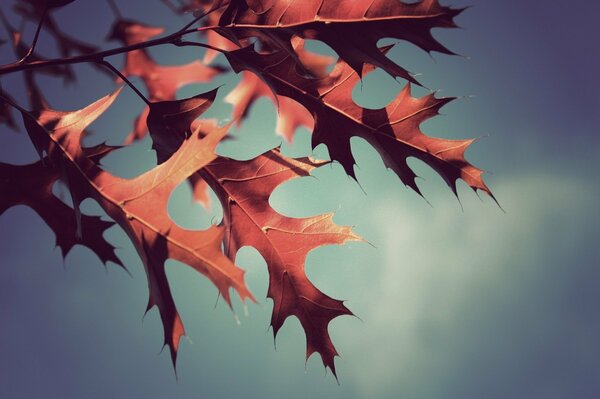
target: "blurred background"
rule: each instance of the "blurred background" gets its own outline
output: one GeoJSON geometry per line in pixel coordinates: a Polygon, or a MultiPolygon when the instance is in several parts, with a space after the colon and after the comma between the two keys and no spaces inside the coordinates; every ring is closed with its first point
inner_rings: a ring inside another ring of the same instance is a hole
{"type": "MultiPolygon", "coordinates": [[[[443,108],[442,115],[423,124],[425,134],[450,138],[481,137],[468,152],[467,159],[490,173],[485,176],[505,213],[490,198],[477,196],[461,182],[458,201],[440,178],[425,165],[413,161],[426,201],[405,187],[365,142],[353,138],[359,184],[347,177],[337,163],[314,171],[315,178],[299,178],[275,190],[271,205],[288,216],[305,216],[334,211],[336,224],[350,225],[369,242],[319,248],[308,255],[307,274],[326,294],[343,299],[358,317],[339,317],[329,327],[340,356],[336,362],[340,386],[315,354],[305,365],[305,339],[298,320],[289,318],[274,344],[269,324],[272,302],[265,298],[268,279],[264,261],[252,247],[240,250],[236,263],[247,270],[247,283],[260,303],[245,306],[237,301],[231,313],[207,279],[175,261],[167,266],[168,277],[188,335],[180,345],[176,379],[167,350],[161,351],[162,329],[156,309],[143,316],[148,292],[142,264],[121,230],[115,226],[106,234],[132,275],[110,263],[106,269],[90,250],[77,246],[63,262],[52,232],[30,208],[17,206],[0,215],[0,398],[233,398],[474,398],[597,398],[600,393],[600,244],[598,153],[600,149],[599,54],[595,21],[600,5],[584,0],[565,2],[482,1],[476,4],[455,0],[443,4],[459,7],[474,5],[455,19],[462,29],[433,31],[437,39],[461,56],[429,55],[408,44],[398,44],[390,55],[442,96],[462,97],[443,108]]],[[[280,144],[285,155],[302,156],[311,153],[309,131],[300,129],[291,144],[275,135],[276,111],[267,98],[256,103],[249,118],[218,153],[246,160],[280,144]]],[[[116,88],[113,78],[87,65],[78,65],[74,85],[52,77],[37,79],[52,107],[65,110],[80,108],[116,88]]],[[[54,13],[61,29],[80,39],[109,49],[119,44],[104,41],[115,17],[104,1],[80,0],[54,13]]],[[[107,140],[113,144],[121,143],[144,104],[126,87],[114,106],[92,126],[91,144],[107,140]]],[[[222,213],[214,195],[209,213],[192,201],[189,186],[181,185],[169,201],[169,213],[178,224],[190,228],[204,228],[219,221],[222,213]]],[[[117,1],[123,17],[175,31],[191,18],[174,15],[162,2],[117,1]]],[[[103,165],[112,172],[129,178],[151,168],[156,160],[148,138],[106,158],[103,165]]],[[[404,85],[377,70],[355,89],[354,98],[362,107],[377,108],[387,104],[404,85]]],[[[35,161],[37,156],[27,137],[0,126],[0,161],[19,164],[35,161]]],[[[221,101],[240,78],[231,72],[208,84],[184,86],[177,95],[184,98],[222,85],[218,100],[207,116],[227,122],[232,106],[221,101]]],[[[149,51],[160,64],[182,64],[202,56],[197,50],[163,46],[149,51]]],[[[1,77],[2,86],[21,104],[27,105],[21,73],[1,77]]],[[[54,41],[43,31],[37,50],[50,58],[58,55],[54,41]]],[[[10,0],[0,5],[12,25],[20,26],[21,18],[12,11],[10,0]]],[[[9,42],[0,47],[0,63],[16,60],[9,42]]],[[[36,25],[25,24],[24,38],[29,43],[36,25]]],[[[90,200],[83,205],[87,213],[102,214],[90,200]]],[[[329,53],[325,46],[309,42],[309,49],[329,53]]],[[[326,159],[327,149],[319,146],[313,154],[326,159]]],[[[55,187],[58,195],[69,196],[64,188],[55,187]]],[[[110,59],[120,68],[122,55],[110,59]]],[[[214,62],[226,65],[221,56],[214,62]]]]}

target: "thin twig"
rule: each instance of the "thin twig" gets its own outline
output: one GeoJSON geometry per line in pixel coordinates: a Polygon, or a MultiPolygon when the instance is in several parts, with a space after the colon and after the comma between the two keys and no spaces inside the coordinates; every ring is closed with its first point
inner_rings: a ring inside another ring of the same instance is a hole
{"type": "Polygon", "coordinates": [[[121,19],[122,17],[122,15],[115,1],[113,0],[107,0],[108,3],[114,15],[117,19],[121,19]]]}
{"type": "Polygon", "coordinates": [[[26,54],[22,59],[17,62],[19,63],[25,63],[32,56],[36,46],[41,30],[42,27],[47,15],[48,11],[48,7],[44,7],[44,9],[39,20],[35,34],[30,48],[26,54]]]}
{"type": "Polygon", "coordinates": [[[213,46],[211,46],[211,45],[199,42],[187,41],[178,40],[171,43],[179,47],[190,46],[202,47],[208,49],[216,51],[220,53],[224,53],[227,51],[213,46]]]}
{"type": "MultiPolygon", "coordinates": [[[[192,33],[208,30],[217,28],[213,26],[208,27],[195,28],[184,30],[180,30],[172,34],[159,38],[121,47],[94,53],[56,59],[44,60],[39,60],[20,64],[17,62],[0,66],[0,75],[21,71],[43,68],[60,65],[66,65],[82,63],[95,62],[111,56],[130,52],[135,50],[147,48],[170,43],[181,46],[180,37],[192,33]]],[[[185,42],[189,45],[199,46],[212,49],[216,51],[223,52],[224,50],[206,44],[190,42],[185,42]]]]}
{"type": "Polygon", "coordinates": [[[150,100],[140,92],[134,84],[130,81],[116,68],[109,62],[103,59],[100,61],[98,61],[98,63],[106,67],[116,74],[118,76],[149,106],[152,104],[150,100]]]}
{"type": "Polygon", "coordinates": [[[225,5],[219,5],[221,6],[211,8],[211,9],[200,15],[196,17],[190,22],[181,29],[184,30],[184,31],[191,27],[194,24],[203,18],[207,16],[217,10],[223,7],[225,5]]]}
{"type": "Polygon", "coordinates": [[[194,24],[206,16],[208,14],[203,14],[205,15],[201,15],[197,17],[196,17],[182,28],[184,31],[191,27],[194,24]]]}

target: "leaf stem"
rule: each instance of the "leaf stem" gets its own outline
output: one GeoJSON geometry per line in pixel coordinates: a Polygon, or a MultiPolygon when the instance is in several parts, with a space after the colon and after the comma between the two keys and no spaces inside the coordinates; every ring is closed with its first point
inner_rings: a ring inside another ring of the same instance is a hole
{"type": "Polygon", "coordinates": [[[149,107],[152,103],[147,97],[143,95],[133,83],[127,79],[127,77],[123,75],[120,71],[109,62],[103,59],[97,62],[108,68],[126,83],[149,107]]]}
{"type": "Polygon", "coordinates": [[[226,53],[226,50],[212,46],[211,45],[199,42],[187,41],[178,40],[171,43],[179,47],[190,46],[194,46],[201,47],[212,50],[222,53],[226,53]]]}
{"type": "Polygon", "coordinates": [[[182,28],[183,31],[185,31],[188,29],[194,24],[206,16],[206,14],[202,15],[201,15],[197,17],[196,17],[182,28]]]}

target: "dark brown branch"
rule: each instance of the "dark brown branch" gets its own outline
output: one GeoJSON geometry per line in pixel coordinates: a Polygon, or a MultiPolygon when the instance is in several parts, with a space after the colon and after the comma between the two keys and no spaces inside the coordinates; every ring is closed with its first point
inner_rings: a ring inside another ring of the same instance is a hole
{"type": "Polygon", "coordinates": [[[107,0],[108,3],[114,15],[117,19],[121,19],[122,17],[122,15],[115,1],[116,0],[107,0]]]}
{"type": "Polygon", "coordinates": [[[151,101],[139,91],[139,89],[130,81],[116,68],[109,62],[105,60],[100,60],[102,61],[98,61],[99,64],[105,66],[118,76],[148,105],[150,106],[151,105],[151,101]]]}
{"type": "Polygon", "coordinates": [[[40,17],[34,37],[30,48],[24,57],[19,60],[18,63],[26,63],[27,61],[32,55],[35,49],[41,30],[42,27],[47,15],[48,11],[48,7],[45,7],[40,17]]]}
{"type": "Polygon", "coordinates": [[[179,46],[190,45],[208,48],[217,51],[221,52],[225,51],[207,44],[191,42],[183,42],[179,39],[185,35],[197,32],[217,28],[212,26],[199,28],[183,29],[164,37],[130,45],[94,53],[57,59],[41,60],[25,63],[19,63],[17,62],[5,65],[0,67],[0,75],[21,71],[43,68],[60,65],[66,65],[93,62],[98,62],[105,58],[115,55],[126,53],[136,50],[167,44],[173,44],[179,46]]]}
{"type": "Polygon", "coordinates": [[[171,43],[179,47],[191,46],[195,46],[204,48],[216,51],[222,53],[226,52],[227,51],[204,43],[199,42],[187,41],[178,40],[171,43]]]}
{"type": "Polygon", "coordinates": [[[218,5],[220,6],[213,7],[209,10],[197,16],[190,22],[182,28],[182,30],[186,30],[192,26],[192,25],[200,20],[205,17],[221,8],[225,5],[218,5]]]}

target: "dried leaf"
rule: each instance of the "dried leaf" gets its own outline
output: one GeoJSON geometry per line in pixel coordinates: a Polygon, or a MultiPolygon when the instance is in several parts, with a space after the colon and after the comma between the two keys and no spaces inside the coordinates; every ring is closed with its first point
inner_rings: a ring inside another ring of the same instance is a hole
{"type": "MultiPolygon", "coordinates": [[[[221,67],[210,67],[199,61],[194,61],[184,65],[162,66],[157,64],[145,49],[128,52],[122,73],[127,77],[139,77],[147,88],[149,100],[154,102],[175,100],[177,90],[185,85],[193,83],[204,83],[209,82],[217,75],[225,70],[221,67]]],[[[148,40],[162,33],[165,29],[153,27],[127,20],[119,20],[114,24],[110,38],[118,40],[127,46],[148,40]]],[[[149,113],[145,109],[135,122],[134,129],[125,140],[126,145],[144,137],[147,131],[144,115],[149,113]]]]}
{"type": "Polygon", "coordinates": [[[94,198],[108,215],[123,228],[133,243],[144,264],[148,278],[150,295],[148,309],[157,306],[164,326],[165,344],[169,346],[172,359],[175,364],[180,337],[186,333],[172,298],[164,267],[166,259],[174,259],[186,264],[210,279],[227,302],[231,303],[229,288],[236,290],[241,299],[253,299],[243,280],[244,273],[220,252],[224,229],[215,225],[204,231],[185,230],[176,225],[168,216],[167,203],[172,190],[191,175],[215,158],[214,148],[226,133],[226,129],[217,129],[202,139],[197,132],[185,141],[174,156],[159,166],[133,179],[119,178],[101,169],[88,158],[79,145],[83,130],[107,109],[116,97],[118,91],[78,111],[46,113],[39,115],[22,112],[29,135],[47,152],[52,162],[64,169],[76,208],[82,198],[94,198]]]}
{"type": "MultiPolygon", "coordinates": [[[[453,98],[437,98],[432,94],[419,98],[412,97],[408,83],[402,91],[387,107],[380,109],[363,109],[352,100],[352,91],[361,78],[361,74],[356,73],[351,66],[340,59],[331,75],[323,78],[310,78],[297,73],[295,60],[285,50],[267,54],[258,53],[251,46],[225,54],[236,71],[250,70],[260,75],[278,95],[290,97],[307,108],[316,120],[311,143],[313,148],[322,143],[327,145],[331,159],[340,162],[347,174],[355,178],[353,167],[355,163],[350,146],[351,137],[356,136],[364,138],[380,153],[386,165],[399,176],[403,183],[420,192],[415,180],[416,176],[406,162],[409,157],[418,158],[435,169],[456,194],[456,180],[463,179],[473,190],[481,190],[492,195],[482,178],[482,171],[467,162],[464,156],[465,149],[475,140],[450,140],[428,137],[420,131],[420,124],[436,115],[441,107],[453,98]]],[[[375,68],[367,65],[363,68],[362,75],[370,72],[375,68]]],[[[390,47],[380,49],[384,55],[390,47]]]]}
{"type": "Polygon", "coordinates": [[[84,245],[94,252],[100,259],[104,263],[112,262],[124,268],[114,251],[114,247],[105,240],[102,234],[113,225],[113,222],[103,221],[100,217],[94,216],[82,215],[82,235],[78,237],[74,210],[68,206],[53,194],[52,188],[60,176],[60,170],[41,161],[32,164],[24,165],[12,165],[0,162],[0,214],[12,207],[18,205],[26,205],[33,209],[44,221],[50,228],[56,236],[56,244],[60,249],[64,258],[76,244],[84,245]]]}
{"type": "Polygon", "coordinates": [[[211,106],[217,94],[217,88],[208,92],[197,95],[193,97],[181,100],[163,101],[152,103],[149,107],[149,113],[147,119],[147,123],[153,142],[153,149],[156,150],[159,164],[167,160],[162,154],[172,154],[192,133],[191,127],[193,122],[211,106]]]}
{"type": "MultiPolygon", "coordinates": [[[[289,97],[278,96],[257,76],[251,72],[243,71],[240,83],[226,96],[225,101],[233,105],[233,118],[239,125],[247,116],[253,103],[261,97],[266,97],[273,101],[278,108],[278,115],[276,129],[276,133],[282,136],[290,143],[293,139],[293,135],[297,128],[304,127],[312,131],[314,124],[312,116],[304,107],[289,97]]],[[[322,76],[326,74],[326,68],[334,61],[331,57],[315,54],[304,50],[304,42],[298,38],[294,38],[294,49],[304,68],[314,76],[322,76]]]]}
{"type": "Polygon", "coordinates": [[[231,0],[219,23],[219,27],[216,31],[233,41],[253,37],[263,37],[284,47],[291,51],[290,41],[294,35],[307,39],[319,40],[330,46],[357,74],[361,74],[366,63],[381,68],[394,77],[400,77],[417,84],[413,76],[379,51],[377,44],[380,39],[393,38],[408,41],[428,52],[436,51],[448,54],[453,54],[430,34],[432,28],[456,28],[453,20],[462,10],[441,6],[437,0],[423,0],[417,3],[407,3],[397,0],[308,0],[304,1],[284,0],[231,0]]]}
{"type": "Polygon", "coordinates": [[[269,273],[269,286],[267,296],[273,300],[273,311],[271,323],[275,336],[289,316],[297,316],[307,337],[307,357],[316,352],[320,354],[324,365],[336,373],[334,359],[337,354],[327,330],[329,322],[339,316],[352,314],[342,301],[327,296],[311,283],[305,273],[305,262],[307,254],[315,248],[325,245],[342,244],[348,241],[361,240],[349,227],[340,227],[333,223],[332,214],[303,218],[288,217],[277,212],[269,205],[269,197],[278,186],[294,178],[309,175],[310,171],[327,162],[316,162],[308,158],[294,159],[285,157],[277,150],[271,150],[249,161],[239,161],[223,157],[219,157],[201,170],[200,174],[213,189],[221,201],[224,211],[224,224],[227,228],[225,247],[229,256],[233,261],[238,250],[247,245],[255,247],[266,261],[269,273]]]}
{"type": "MultiPolygon", "coordinates": [[[[78,52],[89,56],[55,60],[40,68],[26,63],[43,60],[35,53],[31,58],[21,36],[0,13],[19,60],[4,67],[11,71],[23,69],[32,112],[26,111],[6,93],[0,91],[0,122],[15,127],[9,105],[20,111],[29,136],[41,159],[37,163],[19,166],[0,163],[0,213],[20,203],[36,211],[56,235],[63,257],[78,243],[87,246],[104,261],[120,264],[113,248],[102,235],[113,223],[80,213],[80,203],[91,198],[126,232],[143,262],[149,286],[148,310],[157,306],[164,330],[164,345],[168,345],[174,365],[183,328],[164,269],[167,258],[182,262],[210,279],[231,307],[231,288],[242,300],[253,299],[244,281],[244,271],[233,262],[240,247],[254,246],[266,260],[269,274],[268,297],[274,301],[271,323],[275,337],[289,316],[297,316],[306,334],[306,357],[319,352],[325,367],[335,373],[336,350],[327,331],[331,321],[339,316],[352,314],[343,302],[325,295],[307,278],[305,260],[313,248],[360,239],[349,227],[335,225],[332,214],[301,218],[283,216],[270,206],[269,199],[275,189],[287,181],[305,175],[327,162],[284,157],[277,148],[245,162],[215,155],[215,148],[226,136],[228,126],[218,127],[216,121],[198,119],[215,100],[216,90],[179,100],[175,98],[179,88],[190,83],[207,82],[226,69],[208,66],[218,51],[206,50],[203,63],[199,60],[183,65],[159,66],[143,45],[133,51],[119,50],[93,55],[96,49],[64,33],[52,17],[54,10],[74,0],[21,0],[14,9],[25,18],[35,22],[55,39],[62,57],[78,52]],[[104,144],[84,149],[81,142],[89,125],[112,105],[119,90],[78,111],[64,112],[51,109],[35,80],[37,72],[73,79],[69,64],[87,61],[99,66],[103,55],[126,51],[123,76],[140,78],[148,93],[147,103],[126,142],[143,137],[149,130],[160,165],[133,179],[120,178],[101,169],[99,159],[116,148],[104,144]],[[172,191],[186,180],[192,185],[194,199],[208,207],[210,187],[224,207],[222,224],[200,231],[183,229],[172,221],[166,209],[172,191]],[[68,186],[74,207],[69,207],[53,194],[52,187],[60,180],[68,186]]],[[[420,192],[406,159],[415,157],[435,169],[456,193],[456,181],[461,178],[472,188],[492,195],[482,178],[482,171],[465,161],[465,150],[474,140],[450,140],[428,137],[419,128],[452,98],[438,98],[433,94],[418,98],[411,96],[411,83],[417,82],[409,72],[386,56],[391,47],[378,48],[380,38],[402,39],[427,51],[452,53],[431,36],[431,29],[456,27],[452,19],[462,11],[439,5],[439,0],[424,0],[408,3],[398,0],[181,0],[176,7],[168,0],[162,1],[178,13],[192,11],[208,44],[223,51],[236,72],[244,73],[239,84],[225,99],[234,106],[233,118],[239,125],[256,99],[266,97],[278,106],[277,132],[291,141],[296,128],[302,125],[312,130],[312,147],[325,143],[332,159],[339,162],[349,176],[355,177],[350,141],[355,135],[368,141],[405,184],[420,192]],[[410,81],[390,104],[380,109],[364,109],[352,101],[352,92],[363,76],[376,68],[410,81]],[[304,39],[316,39],[330,46],[340,57],[331,73],[326,73],[332,59],[305,51],[304,39]]],[[[127,47],[151,40],[165,30],[118,17],[109,35],[127,47]]],[[[189,40],[191,24],[177,33],[151,43],[204,46],[189,40]]]]}

